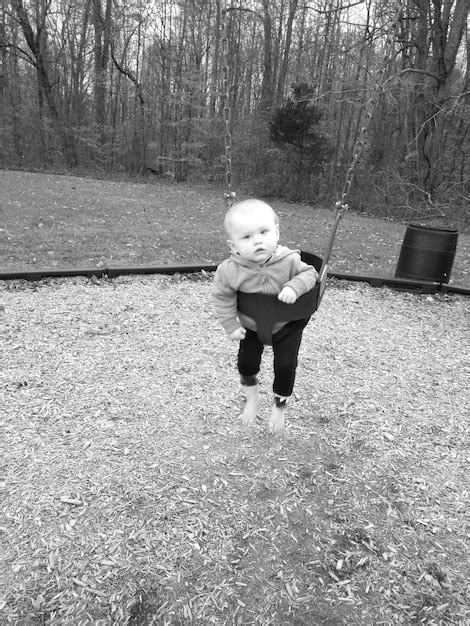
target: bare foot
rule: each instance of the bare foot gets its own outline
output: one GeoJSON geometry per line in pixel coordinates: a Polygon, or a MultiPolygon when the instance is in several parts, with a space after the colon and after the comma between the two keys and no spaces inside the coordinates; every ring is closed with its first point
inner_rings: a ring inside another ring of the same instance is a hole
{"type": "Polygon", "coordinates": [[[244,425],[248,426],[252,426],[256,420],[257,412],[257,405],[250,402],[247,402],[243,412],[241,416],[241,419],[244,425]]]}
{"type": "Polygon", "coordinates": [[[279,407],[273,406],[271,411],[271,415],[269,420],[268,427],[271,432],[275,434],[279,433],[283,431],[285,426],[285,407],[279,407]]]}
{"type": "Polygon", "coordinates": [[[246,402],[244,410],[241,416],[242,421],[244,425],[249,426],[253,425],[256,419],[258,409],[259,401],[259,385],[255,385],[253,386],[247,386],[243,387],[246,398],[246,402]]]}

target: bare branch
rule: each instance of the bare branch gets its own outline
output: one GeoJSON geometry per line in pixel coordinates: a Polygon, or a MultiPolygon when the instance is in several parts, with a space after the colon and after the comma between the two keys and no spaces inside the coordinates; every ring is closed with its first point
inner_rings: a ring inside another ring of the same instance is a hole
{"type": "Polygon", "coordinates": [[[398,73],[398,75],[402,75],[408,73],[412,73],[424,75],[434,79],[434,80],[438,80],[438,76],[435,74],[431,73],[427,71],[416,68],[405,68],[398,73]]]}
{"type": "Polygon", "coordinates": [[[0,48],[4,48],[5,50],[9,49],[11,54],[27,62],[33,66],[33,67],[37,68],[38,66],[34,58],[25,50],[19,46],[15,44],[5,43],[0,48]]]}
{"type": "Polygon", "coordinates": [[[337,13],[354,7],[360,5],[364,4],[364,0],[360,0],[344,6],[336,7],[331,7],[330,9],[324,10],[318,8],[307,4],[306,5],[307,8],[312,10],[320,15],[329,15],[333,13],[337,13]]]}

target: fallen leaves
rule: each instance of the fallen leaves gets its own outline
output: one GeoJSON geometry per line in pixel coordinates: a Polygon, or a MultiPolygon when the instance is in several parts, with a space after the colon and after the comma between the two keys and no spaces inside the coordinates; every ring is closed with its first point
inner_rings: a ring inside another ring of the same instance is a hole
{"type": "MultiPolygon", "coordinates": [[[[226,207],[219,190],[199,186],[177,185],[164,183],[144,184],[7,170],[0,170],[0,184],[3,196],[5,239],[0,266],[10,268],[104,266],[117,263],[138,265],[207,262],[219,263],[226,256],[227,250],[222,231],[222,222],[226,207]]],[[[407,225],[348,212],[340,223],[330,265],[331,271],[393,277],[407,225]]],[[[281,238],[285,245],[319,253],[324,251],[334,219],[333,199],[326,209],[277,201],[273,204],[281,218],[281,238]]],[[[452,283],[468,288],[470,272],[470,235],[461,231],[451,278],[452,283]]]]}

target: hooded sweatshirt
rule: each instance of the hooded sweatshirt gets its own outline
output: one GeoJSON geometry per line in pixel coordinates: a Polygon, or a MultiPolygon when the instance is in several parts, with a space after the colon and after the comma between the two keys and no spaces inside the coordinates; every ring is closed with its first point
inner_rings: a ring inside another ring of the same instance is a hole
{"type": "MultiPolygon", "coordinates": [[[[215,315],[228,335],[241,327],[257,332],[255,321],[237,311],[237,291],[248,293],[261,293],[278,295],[284,286],[290,286],[299,297],[314,287],[318,277],[317,271],[311,266],[301,261],[299,250],[292,250],[284,246],[279,245],[271,258],[262,265],[246,259],[237,254],[233,254],[219,265],[215,274],[212,292],[212,297],[215,315]]],[[[281,322],[274,325],[273,333],[278,332],[287,322],[281,322]]]]}

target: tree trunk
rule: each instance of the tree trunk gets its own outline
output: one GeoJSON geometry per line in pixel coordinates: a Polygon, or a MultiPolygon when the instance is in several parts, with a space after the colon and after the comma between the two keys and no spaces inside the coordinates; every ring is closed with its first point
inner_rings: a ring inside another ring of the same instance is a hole
{"type": "Polygon", "coordinates": [[[445,146],[446,122],[453,98],[451,92],[451,77],[455,66],[457,55],[464,32],[469,11],[469,5],[468,0],[456,0],[453,13],[451,19],[451,7],[454,0],[446,0],[441,4],[441,0],[433,0],[434,15],[432,40],[433,48],[433,73],[437,77],[431,90],[433,121],[430,125],[429,145],[427,149],[429,162],[428,187],[429,192],[433,197],[443,178],[443,165],[442,161],[445,146]]]}
{"type": "Polygon", "coordinates": [[[466,69],[464,86],[463,90],[464,94],[464,101],[467,106],[470,106],[470,27],[468,19],[466,21],[466,69]]]}
{"type": "Polygon", "coordinates": [[[292,41],[293,24],[298,5],[298,0],[290,0],[289,10],[286,31],[284,50],[279,76],[277,88],[277,104],[281,103],[284,95],[290,52],[292,41]]]}
{"type": "Polygon", "coordinates": [[[16,13],[26,41],[34,57],[36,71],[38,79],[38,83],[47,103],[53,126],[60,141],[64,157],[68,165],[73,166],[77,164],[77,159],[73,143],[72,138],[66,130],[58,110],[50,82],[45,61],[46,49],[45,39],[41,37],[41,32],[39,28],[37,34],[35,35],[31,26],[30,21],[22,0],[12,0],[12,6],[16,13]]]}
{"type": "Polygon", "coordinates": [[[0,48],[1,52],[0,67],[0,105],[2,120],[2,127],[4,122],[3,117],[5,113],[5,94],[6,72],[6,44],[5,21],[5,12],[2,8],[0,19],[1,19],[0,26],[0,48]]]}
{"type": "Polygon", "coordinates": [[[263,24],[264,36],[263,59],[263,75],[261,88],[260,109],[260,113],[264,113],[269,114],[273,106],[273,94],[274,90],[273,81],[273,61],[272,38],[272,20],[269,12],[270,6],[269,0],[263,0],[263,24]]]}
{"type": "Polygon", "coordinates": [[[209,117],[212,121],[215,118],[218,87],[219,67],[220,44],[221,24],[221,5],[220,0],[216,0],[215,17],[214,51],[212,57],[212,67],[210,83],[209,117]]]}
{"type": "Polygon", "coordinates": [[[95,123],[97,128],[99,143],[104,146],[106,139],[105,126],[106,120],[106,110],[105,106],[106,90],[106,68],[107,64],[106,49],[104,44],[105,24],[105,19],[102,10],[101,0],[93,0],[93,12],[94,44],[93,48],[94,58],[94,91],[95,123]]]}
{"type": "Polygon", "coordinates": [[[301,8],[300,31],[298,35],[297,51],[296,58],[296,67],[294,77],[294,83],[302,82],[303,78],[303,73],[304,69],[302,61],[304,48],[304,43],[306,23],[307,7],[305,3],[301,8]]]}
{"type": "Polygon", "coordinates": [[[71,83],[72,81],[72,93],[71,97],[72,119],[77,126],[81,126],[85,120],[84,84],[85,74],[85,62],[87,38],[87,33],[90,15],[90,8],[91,0],[85,0],[82,17],[80,34],[75,58],[71,58],[72,74],[71,83]]]}

